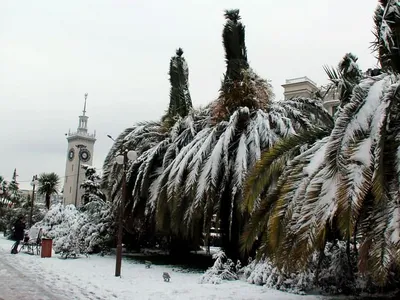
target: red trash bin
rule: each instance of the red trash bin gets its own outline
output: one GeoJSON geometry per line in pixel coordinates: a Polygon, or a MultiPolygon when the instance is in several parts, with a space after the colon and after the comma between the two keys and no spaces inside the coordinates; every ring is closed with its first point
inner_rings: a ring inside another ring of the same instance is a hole
{"type": "Polygon", "coordinates": [[[52,239],[43,238],[41,244],[41,258],[50,257],[52,256],[52,239]]]}

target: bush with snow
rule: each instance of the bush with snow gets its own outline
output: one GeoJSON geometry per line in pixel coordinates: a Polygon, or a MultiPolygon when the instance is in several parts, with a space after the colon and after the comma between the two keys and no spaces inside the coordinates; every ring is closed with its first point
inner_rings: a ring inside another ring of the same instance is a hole
{"type": "Polygon", "coordinates": [[[105,201],[105,197],[100,188],[100,177],[96,172],[96,168],[86,165],[81,166],[85,171],[86,180],[80,186],[86,191],[82,197],[83,206],[77,210],[74,205],[64,206],[60,204],[51,207],[41,222],[34,225],[43,228],[44,234],[54,240],[54,250],[66,257],[71,256],[75,257],[82,253],[96,253],[105,250],[110,241],[113,239],[114,227],[114,212],[110,203],[105,201]]]}
{"type": "Polygon", "coordinates": [[[54,249],[56,253],[75,256],[84,253],[96,253],[104,250],[108,243],[112,239],[113,233],[113,216],[110,205],[103,201],[92,201],[85,205],[82,210],[76,209],[74,205],[68,205],[64,207],[62,204],[52,206],[42,221],[35,224],[35,227],[43,228],[43,234],[48,237],[52,238],[54,242],[54,249]]]}
{"type": "Polygon", "coordinates": [[[293,293],[301,294],[305,291],[309,290],[313,288],[313,273],[309,271],[299,273],[295,273],[285,274],[276,267],[273,264],[269,259],[264,258],[259,261],[255,260],[251,262],[240,271],[243,273],[244,278],[248,283],[260,285],[265,285],[266,287],[276,289],[293,293]]]}
{"type": "Polygon", "coordinates": [[[224,280],[237,280],[238,276],[236,273],[236,269],[235,265],[231,259],[227,258],[223,251],[219,251],[213,255],[213,259],[215,259],[214,265],[205,272],[200,278],[199,283],[205,283],[220,284],[224,280]]]}
{"type": "MultiPolygon", "coordinates": [[[[368,279],[362,276],[355,270],[349,268],[349,264],[346,252],[346,243],[342,241],[337,241],[334,243],[327,243],[322,260],[318,253],[314,253],[310,262],[307,270],[293,273],[278,269],[269,259],[263,258],[257,261],[255,260],[251,262],[240,271],[247,282],[293,293],[302,294],[308,291],[315,290],[319,290],[322,292],[332,294],[346,294],[362,292],[373,292],[375,288],[372,284],[367,284],[368,279]],[[316,273],[319,272],[318,277],[318,282],[316,282],[316,273]]],[[[352,246],[350,258],[353,266],[356,260],[354,248],[352,246]]]]}

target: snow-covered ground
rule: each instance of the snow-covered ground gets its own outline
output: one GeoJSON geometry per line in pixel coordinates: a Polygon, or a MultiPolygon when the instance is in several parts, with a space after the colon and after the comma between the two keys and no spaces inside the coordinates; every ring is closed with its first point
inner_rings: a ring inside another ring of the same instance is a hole
{"type": "MultiPolygon", "coordinates": [[[[314,300],[323,298],[316,296],[302,296],[285,293],[250,284],[240,281],[224,282],[218,285],[206,284],[198,284],[200,273],[189,273],[179,272],[179,269],[171,266],[160,266],[154,265],[150,269],[146,269],[144,264],[129,260],[124,260],[122,266],[122,278],[114,277],[115,257],[101,257],[96,255],[74,259],[60,259],[57,254],[50,258],[40,258],[40,256],[23,253],[16,255],[10,255],[10,249],[13,242],[5,239],[0,233],[0,259],[4,263],[0,265],[0,299],[9,300],[26,298],[14,298],[10,295],[5,295],[7,282],[24,284],[22,274],[31,280],[31,284],[36,283],[44,293],[54,294],[61,299],[77,299],[81,300],[102,299],[136,300],[155,299],[187,300],[192,299],[212,299],[273,300],[314,300]],[[163,272],[168,272],[171,276],[171,283],[164,282],[162,276],[163,272]],[[17,275],[6,269],[11,267],[20,271],[17,275]]],[[[22,296],[29,290],[29,283],[19,289],[22,296]]]]}

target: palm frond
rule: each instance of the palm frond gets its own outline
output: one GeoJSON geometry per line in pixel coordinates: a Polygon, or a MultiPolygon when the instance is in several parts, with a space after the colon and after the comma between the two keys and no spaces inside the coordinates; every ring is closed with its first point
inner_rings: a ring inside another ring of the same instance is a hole
{"type": "Polygon", "coordinates": [[[315,128],[314,130],[308,131],[303,131],[303,132],[286,138],[279,141],[270,149],[262,154],[261,158],[255,165],[253,170],[247,179],[245,185],[244,200],[242,206],[243,209],[251,212],[254,206],[254,202],[259,196],[265,188],[270,186],[275,178],[279,177],[290,158],[293,159],[296,155],[300,154],[300,149],[305,145],[314,143],[318,140],[328,135],[331,131],[327,128],[315,128]],[[281,164],[276,163],[280,158],[284,158],[281,164]]]}

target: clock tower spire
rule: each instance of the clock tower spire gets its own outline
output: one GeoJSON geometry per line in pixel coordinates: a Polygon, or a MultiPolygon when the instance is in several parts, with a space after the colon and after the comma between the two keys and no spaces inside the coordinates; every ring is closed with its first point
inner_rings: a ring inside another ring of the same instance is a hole
{"type": "Polygon", "coordinates": [[[67,135],[67,140],[68,144],[63,194],[65,205],[73,204],[77,207],[81,206],[81,198],[84,191],[79,187],[85,178],[84,170],[81,168],[82,164],[92,165],[93,157],[94,144],[96,140],[96,132],[92,133],[92,134],[88,132],[88,117],[86,114],[86,110],[88,94],[84,94],[84,106],[82,114],[79,117],[79,122],[77,130],[74,132],[69,131],[67,135]]]}
{"type": "Polygon", "coordinates": [[[77,132],[86,133],[87,133],[87,126],[88,116],[86,116],[86,106],[88,94],[87,92],[84,96],[85,97],[84,104],[83,114],[80,116],[79,117],[79,123],[78,127],[77,132]]]}

